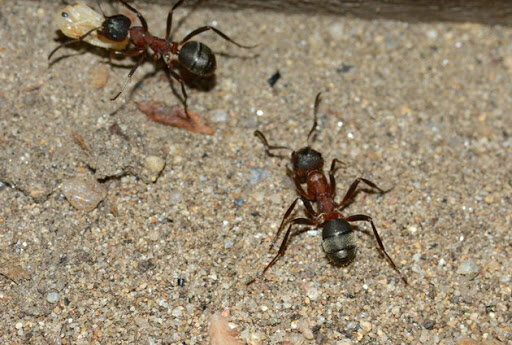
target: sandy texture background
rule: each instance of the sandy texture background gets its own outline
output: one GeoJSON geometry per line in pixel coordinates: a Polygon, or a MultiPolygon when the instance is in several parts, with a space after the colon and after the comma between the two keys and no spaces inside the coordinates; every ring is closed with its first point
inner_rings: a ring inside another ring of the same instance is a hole
{"type": "MultiPolygon", "coordinates": [[[[217,81],[207,89],[190,86],[190,109],[208,118],[216,128],[214,136],[204,136],[150,122],[132,101],[149,99],[178,103],[162,73],[149,62],[137,71],[129,88],[115,103],[108,100],[121,88],[129,69],[110,65],[104,51],[85,45],[63,49],[55,56],[73,55],[48,66],[47,56],[58,37],[51,19],[61,3],[2,0],[0,18],[0,181],[0,343],[5,344],[208,344],[208,320],[214,311],[229,310],[231,324],[247,344],[455,344],[462,336],[493,344],[512,344],[511,235],[512,29],[474,24],[421,24],[300,14],[284,15],[247,9],[234,12],[198,8],[178,10],[176,38],[201,25],[214,24],[238,41],[260,44],[257,50],[242,50],[207,32],[200,38],[218,53],[217,81]],[[311,231],[293,238],[285,256],[260,280],[247,288],[245,284],[270,261],[269,242],[296,193],[285,171],[286,160],[268,158],[252,131],[260,128],[272,143],[302,147],[311,124],[314,95],[324,90],[319,116],[319,132],[313,145],[330,162],[335,156],[349,165],[337,173],[339,198],[358,175],[394,190],[384,195],[360,193],[344,214],[366,213],[373,217],[388,251],[411,283],[407,288],[383,258],[373,237],[357,230],[359,250],[355,263],[342,269],[330,265],[322,251],[320,232],[311,231]],[[63,195],[60,185],[73,177],[85,175],[98,181],[108,194],[91,213],[74,209],[63,195]],[[272,89],[266,81],[277,69],[283,76],[272,89]],[[166,161],[161,173],[150,162],[166,161]]],[[[136,4],[156,34],[165,32],[166,6],[136,4]]],[[[133,62],[127,59],[114,62],[128,66],[133,62]]]]}

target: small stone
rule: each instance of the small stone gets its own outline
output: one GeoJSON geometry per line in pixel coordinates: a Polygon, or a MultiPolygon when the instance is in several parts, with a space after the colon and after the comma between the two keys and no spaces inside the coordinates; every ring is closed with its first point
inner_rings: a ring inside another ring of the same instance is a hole
{"type": "Polygon", "coordinates": [[[366,321],[362,321],[360,324],[362,330],[367,333],[371,331],[372,327],[372,324],[370,322],[366,321]]]}
{"type": "Polygon", "coordinates": [[[178,317],[182,316],[182,312],[183,308],[181,307],[176,307],[178,308],[174,308],[171,313],[174,317],[178,317]]]}
{"type": "Polygon", "coordinates": [[[436,322],[432,320],[429,320],[425,321],[423,325],[425,329],[430,330],[432,330],[434,327],[436,323],[436,322]]]}
{"type": "Polygon", "coordinates": [[[216,110],[212,110],[211,113],[210,119],[214,122],[226,122],[228,118],[228,116],[227,112],[221,109],[214,109],[216,110]]]}
{"type": "Polygon", "coordinates": [[[252,184],[258,183],[259,182],[269,177],[270,176],[270,172],[267,170],[266,169],[254,168],[255,169],[251,169],[250,174],[249,182],[252,184]]]}
{"type": "Polygon", "coordinates": [[[319,297],[320,293],[318,289],[315,287],[311,287],[307,289],[306,293],[310,300],[315,300],[319,297]]]}
{"type": "Polygon", "coordinates": [[[104,87],[108,81],[109,73],[108,69],[103,65],[96,65],[90,69],[90,84],[93,88],[97,88],[98,89],[104,87]]]}
{"type": "Polygon", "coordinates": [[[50,303],[56,303],[58,301],[59,297],[59,293],[57,292],[49,292],[47,296],[47,301],[50,303]]]}
{"type": "Polygon", "coordinates": [[[461,338],[457,343],[456,345],[480,345],[476,341],[470,338],[461,338]]]}
{"type": "Polygon", "coordinates": [[[61,185],[61,189],[66,198],[72,206],[79,210],[89,212],[96,208],[99,203],[106,197],[107,191],[105,187],[92,177],[88,176],[77,176],[63,182],[61,185]]]}
{"type": "Polygon", "coordinates": [[[479,268],[476,264],[472,259],[467,259],[458,266],[457,272],[458,274],[465,275],[475,274],[479,272],[479,268]]]}
{"type": "Polygon", "coordinates": [[[345,34],[344,30],[344,26],[343,23],[338,22],[333,24],[328,28],[328,29],[330,36],[335,40],[339,40],[343,39],[345,34]]]}
{"type": "Polygon", "coordinates": [[[308,320],[305,319],[301,319],[298,323],[298,327],[300,331],[305,339],[310,340],[314,339],[314,335],[310,327],[308,320]]]}
{"type": "Polygon", "coordinates": [[[164,169],[166,163],[164,159],[157,156],[149,156],[145,158],[144,163],[144,169],[143,174],[146,179],[150,182],[155,182],[158,177],[163,169],[164,169]]]}
{"type": "Polygon", "coordinates": [[[23,328],[23,324],[22,322],[18,322],[15,324],[15,328],[18,329],[18,330],[23,328]]]}

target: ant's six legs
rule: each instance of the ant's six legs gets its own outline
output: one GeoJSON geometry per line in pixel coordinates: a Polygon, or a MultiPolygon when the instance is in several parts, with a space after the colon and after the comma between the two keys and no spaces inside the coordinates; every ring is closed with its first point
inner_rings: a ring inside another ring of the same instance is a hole
{"type": "Polygon", "coordinates": [[[360,221],[365,221],[370,223],[375,237],[378,243],[379,247],[385,255],[388,261],[391,265],[394,270],[398,273],[406,285],[408,285],[408,283],[406,279],[402,274],[386,251],[384,247],[383,243],[379,235],[371,217],[366,215],[358,214],[360,215],[353,215],[346,218],[344,219],[349,222],[360,221]]]}
{"type": "Polygon", "coordinates": [[[213,27],[209,26],[204,26],[194,30],[184,37],[179,43],[179,45],[181,45],[186,42],[190,40],[193,37],[201,33],[206,31],[211,30],[220,36],[224,39],[234,44],[239,47],[249,49],[256,47],[256,45],[252,46],[248,46],[238,43],[225,34],[219,30],[213,27]]]}
{"type": "Polygon", "coordinates": [[[172,28],[172,23],[173,11],[178,7],[185,1],[183,0],[179,0],[171,9],[168,14],[167,19],[166,31],[165,40],[168,41],[169,41],[170,36],[172,28]]]}
{"type": "Polygon", "coordinates": [[[257,278],[261,278],[269,268],[273,266],[277,261],[280,257],[284,255],[289,240],[292,226],[296,224],[303,225],[308,225],[315,226],[317,225],[316,221],[310,219],[304,218],[296,218],[291,220],[280,247],[276,255],[264,269],[261,274],[247,282],[246,285],[252,284],[257,278]]]}
{"type": "Polygon", "coordinates": [[[130,71],[126,80],[122,88],[111,100],[112,101],[116,100],[122,93],[130,81],[132,76],[140,65],[143,64],[147,57],[146,51],[145,49],[141,49],[139,50],[129,50],[125,51],[117,52],[118,55],[121,55],[126,57],[135,56],[139,56],[140,54],[140,57],[130,71]]]}
{"type": "Polygon", "coordinates": [[[335,176],[334,176],[336,171],[340,166],[344,167],[346,166],[345,163],[335,158],[335,159],[332,160],[331,166],[329,171],[329,175],[331,192],[331,198],[335,198],[334,197],[336,193],[336,183],[335,176]],[[337,163],[339,166],[336,166],[337,163]]]}
{"type": "Polygon", "coordinates": [[[392,189],[384,190],[379,187],[374,183],[371,181],[360,177],[355,180],[354,181],[349,188],[342,201],[338,204],[338,208],[343,206],[345,205],[354,197],[355,193],[357,187],[360,182],[363,182],[369,186],[376,189],[381,193],[386,193],[390,191],[392,189]]]}

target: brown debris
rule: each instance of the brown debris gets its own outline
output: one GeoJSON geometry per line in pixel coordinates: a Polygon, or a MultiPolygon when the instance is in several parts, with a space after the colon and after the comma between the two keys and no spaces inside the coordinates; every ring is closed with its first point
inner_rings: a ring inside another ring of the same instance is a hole
{"type": "Polygon", "coordinates": [[[229,313],[224,312],[222,313],[216,312],[210,317],[209,333],[210,341],[209,345],[242,345],[242,343],[237,337],[237,333],[229,328],[228,323],[227,315],[225,315],[229,313]]]}
{"type": "Polygon", "coordinates": [[[183,128],[191,132],[193,132],[207,135],[211,135],[215,132],[214,128],[207,124],[205,120],[200,116],[189,111],[188,113],[191,117],[187,117],[183,107],[176,105],[170,106],[163,102],[155,101],[141,101],[135,103],[139,110],[146,114],[147,117],[152,120],[163,124],[169,126],[183,128]]]}

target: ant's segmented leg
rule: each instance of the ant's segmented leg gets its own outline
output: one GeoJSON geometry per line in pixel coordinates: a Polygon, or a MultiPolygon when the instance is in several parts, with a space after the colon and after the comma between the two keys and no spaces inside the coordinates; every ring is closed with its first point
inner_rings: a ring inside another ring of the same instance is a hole
{"type": "Polygon", "coordinates": [[[355,193],[356,189],[360,182],[363,182],[369,186],[376,189],[381,193],[383,194],[388,192],[393,188],[386,190],[384,190],[377,186],[376,184],[369,180],[360,177],[355,180],[354,181],[349,188],[342,201],[338,204],[338,208],[347,204],[355,195],[355,193]]]}
{"type": "Polygon", "coordinates": [[[249,281],[246,285],[250,285],[257,279],[263,277],[266,271],[275,264],[280,257],[284,255],[290,236],[291,230],[293,225],[297,224],[302,225],[317,225],[316,221],[305,218],[296,218],[291,221],[289,226],[285,234],[284,238],[280,247],[276,255],[264,269],[261,274],[254,278],[249,281]]]}
{"type": "Polygon", "coordinates": [[[120,52],[120,54],[127,57],[132,56],[137,56],[141,55],[140,57],[130,71],[128,75],[128,77],[123,86],[120,92],[119,92],[110,100],[112,101],[116,100],[122,93],[124,91],[131,79],[131,78],[139,66],[145,61],[147,56],[145,48],[141,50],[134,50],[124,51],[120,52]]]}
{"type": "Polygon", "coordinates": [[[192,119],[191,118],[188,112],[188,105],[187,101],[188,99],[188,95],[187,95],[184,82],[181,76],[176,72],[167,66],[167,70],[170,76],[172,77],[180,83],[181,90],[182,94],[182,101],[184,108],[185,113],[188,119],[192,119]]]}
{"type": "Polygon", "coordinates": [[[167,18],[166,31],[165,40],[168,41],[170,37],[170,35],[172,28],[172,23],[173,11],[178,7],[185,1],[183,0],[179,0],[171,9],[168,14],[167,18]]]}
{"type": "Polygon", "coordinates": [[[299,199],[300,198],[296,198],[289,207],[285,213],[283,217],[280,225],[270,244],[270,249],[272,249],[275,243],[286,224],[286,221],[294,209],[299,199]]]}
{"type": "Polygon", "coordinates": [[[331,192],[331,198],[334,198],[336,193],[336,181],[334,176],[336,171],[339,167],[340,166],[336,166],[336,163],[344,167],[346,166],[345,163],[335,158],[335,159],[332,160],[331,166],[329,171],[329,175],[331,192]]]}
{"type": "Polygon", "coordinates": [[[249,49],[256,47],[258,45],[249,46],[243,45],[239,43],[238,43],[225,34],[219,30],[213,27],[209,26],[204,26],[194,30],[187,35],[179,42],[179,45],[181,45],[189,40],[193,37],[203,32],[211,30],[220,36],[224,39],[238,46],[239,47],[249,49]]]}
{"type": "Polygon", "coordinates": [[[405,284],[408,285],[408,283],[406,279],[402,274],[386,251],[384,247],[383,243],[379,235],[371,217],[366,215],[358,214],[360,215],[353,215],[346,218],[344,219],[349,222],[360,221],[365,221],[370,223],[375,237],[378,243],[379,247],[385,255],[388,261],[394,270],[398,273],[405,284]]]}

